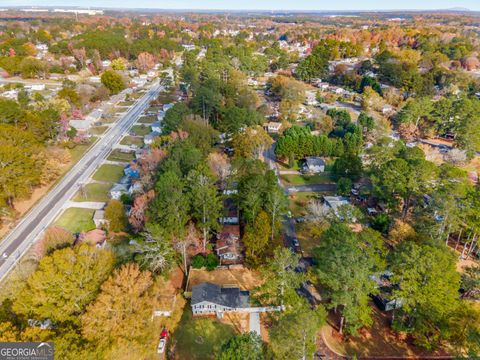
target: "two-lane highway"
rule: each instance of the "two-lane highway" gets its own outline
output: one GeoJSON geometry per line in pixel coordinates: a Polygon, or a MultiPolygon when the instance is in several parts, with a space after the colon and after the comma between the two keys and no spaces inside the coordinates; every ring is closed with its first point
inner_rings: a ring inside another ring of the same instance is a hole
{"type": "Polygon", "coordinates": [[[81,184],[86,182],[111,151],[113,147],[132,126],[140,115],[163,88],[156,82],[141,99],[137,101],[117,122],[114,126],[109,129],[102,138],[98,140],[82,158],[42,200],[29,211],[15,228],[0,242],[0,281],[6,276],[16,263],[54,220],[63,209],[68,200],[77,192],[81,184]],[[1,257],[5,253],[7,258],[1,257]]]}

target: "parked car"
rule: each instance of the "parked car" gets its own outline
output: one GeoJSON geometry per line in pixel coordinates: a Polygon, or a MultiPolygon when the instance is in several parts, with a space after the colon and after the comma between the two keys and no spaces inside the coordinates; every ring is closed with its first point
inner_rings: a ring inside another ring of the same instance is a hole
{"type": "Polygon", "coordinates": [[[294,238],[293,241],[293,243],[296,248],[300,247],[300,246],[299,242],[297,238],[294,238]]]}
{"type": "Polygon", "coordinates": [[[161,333],[160,336],[160,340],[157,349],[157,353],[160,354],[164,353],[168,336],[168,331],[164,328],[161,333]]]}

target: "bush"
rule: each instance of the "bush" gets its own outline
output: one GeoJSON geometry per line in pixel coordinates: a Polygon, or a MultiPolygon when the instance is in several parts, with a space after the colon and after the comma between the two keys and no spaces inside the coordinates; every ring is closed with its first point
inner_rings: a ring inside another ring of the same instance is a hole
{"type": "Polygon", "coordinates": [[[340,195],[345,196],[349,196],[352,186],[352,181],[348,178],[343,177],[339,179],[337,183],[337,193],[340,195]]]}
{"type": "Polygon", "coordinates": [[[205,265],[208,271],[212,271],[213,270],[219,265],[219,261],[217,257],[212,253],[211,253],[207,255],[206,259],[206,263],[205,265]]]}
{"type": "Polygon", "coordinates": [[[201,255],[197,255],[192,258],[191,263],[192,268],[198,269],[204,267],[206,262],[205,257],[201,255]]]}
{"type": "Polygon", "coordinates": [[[387,214],[381,213],[374,218],[371,223],[371,227],[376,230],[384,234],[386,234],[388,231],[390,224],[390,220],[387,214]]]}

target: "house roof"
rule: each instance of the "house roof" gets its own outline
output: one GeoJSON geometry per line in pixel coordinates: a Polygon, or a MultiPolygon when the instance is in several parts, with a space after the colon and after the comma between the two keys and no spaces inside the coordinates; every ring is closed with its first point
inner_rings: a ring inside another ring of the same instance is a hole
{"type": "Polygon", "coordinates": [[[238,288],[225,288],[215,284],[205,282],[192,287],[192,291],[191,304],[194,305],[205,301],[224,306],[232,308],[244,308],[249,307],[249,291],[242,291],[238,288]]]}
{"type": "Polygon", "coordinates": [[[318,157],[306,157],[305,159],[307,167],[320,166],[325,166],[325,161],[322,159],[318,157]]]}
{"type": "Polygon", "coordinates": [[[110,192],[127,192],[128,190],[128,189],[125,185],[121,184],[116,184],[111,188],[110,192]]]}

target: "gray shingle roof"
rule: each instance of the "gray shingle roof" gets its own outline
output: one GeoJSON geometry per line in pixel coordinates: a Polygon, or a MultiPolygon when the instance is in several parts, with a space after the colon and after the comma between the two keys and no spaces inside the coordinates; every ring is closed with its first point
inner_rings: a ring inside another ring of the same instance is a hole
{"type": "Polygon", "coordinates": [[[249,291],[242,291],[238,288],[226,288],[210,283],[206,282],[192,286],[192,291],[191,304],[194,305],[206,301],[220,305],[233,308],[244,308],[249,307],[249,291]]]}
{"type": "Polygon", "coordinates": [[[308,167],[313,166],[325,166],[325,161],[322,159],[318,157],[306,157],[305,160],[308,167]]]}

